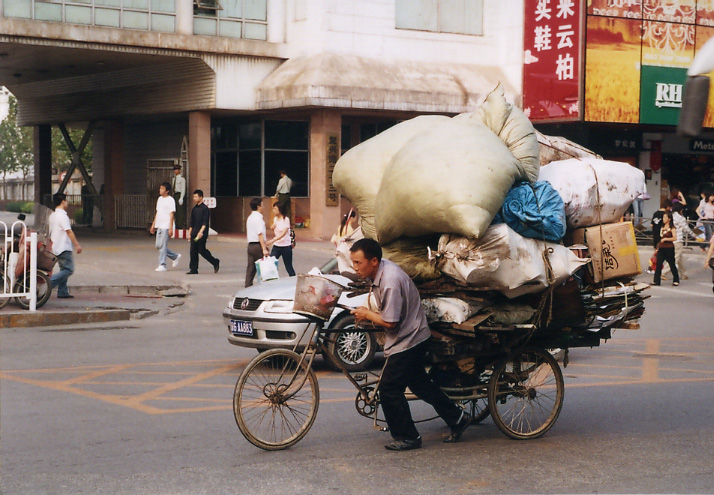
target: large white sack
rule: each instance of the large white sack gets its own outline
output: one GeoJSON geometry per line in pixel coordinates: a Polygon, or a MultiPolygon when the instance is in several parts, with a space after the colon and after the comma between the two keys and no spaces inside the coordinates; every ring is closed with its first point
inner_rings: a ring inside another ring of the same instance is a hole
{"type": "Polygon", "coordinates": [[[642,171],[626,163],[592,158],[581,158],[553,162],[541,168],[540,179],[547,181],[557,190],[565,204],[566,219],[568,227],[577,228],[618,221],[636,197],[645,191],[645,179],[642,171]]]}
{"type": "Polygon", "coordinates": [[[433,297],[429,298],[423,298],[421,302],[423,308],[428,322],[449,322],[461,324],[486,306],[486,303],[482,302],[469,301],[451,297],[433,297]]]}
{"type": "Polygon", "coordinates": [[[552,283],[557,285],[565,280],[590,259],[579,259],[570,249],[558,244],[526,238],[521,236],[504,224],[499,224],[490,227],[481,239],[470,239],[453,235],[444,235],[440,238],[438,251],[436,255],[438,268],[445,274],[470,286],[499,291],[509,298],[541,291],[549,286],[549,277],[544,259],[544,251],[548,251],[547,258],[552,268],[552,283]]]}
{"type": "Polygon", "coordinates": [[[466,113],[455,116],[454,120],[462,120],[467,122],[480,121],[492,130],[506,145],[519,163],[519,173],[521,178],[533,183],[538,180],[540,167],[540,150],[535,130],[531,122],[520,109],[512,105],[505,99],[503,86],[499,83],[495,89],[490,93],[477,111],[472,113],[466,113]]]}
{"type": "Polygon", "coordinates": [[[352,204],[359,213],[360,221],[365,237],[376,240],[376,232],[374,222],[374,206],[383,175],[392,158],[410,139],[423,130],[430,128],[442,122],[452,120],[445,116],[420,116],[400,123],[365,141],[346,152],[336,163],[333,173],[333,184],[339,193],[349,199],[352,204]]]}
{"type": "Polygon", "coordinates": [[[544,166],[554,161],[564,160],[578,157],[585,158],[587,157],[592,158],[602,159],[602,157],[594,152],[578,144],[563,137],[557,136],[548,136],[536,131],[538,141],[540,150],[540,165],[544,166]]]}
{"type": "Polygon", "coordinates": [[[483,234],[502,204],[508,191],[516,180],[523,179],[521,165],[501,139],[482,123],[475,121],[469,123],[452,119],[425,130],[413,137],[395,156],[383,176],[375,206],[375,218],[378,241],[383,245],[403,236],[416,237],[436,233],[456,233],[471,237],[479,237],[483,234]]]}

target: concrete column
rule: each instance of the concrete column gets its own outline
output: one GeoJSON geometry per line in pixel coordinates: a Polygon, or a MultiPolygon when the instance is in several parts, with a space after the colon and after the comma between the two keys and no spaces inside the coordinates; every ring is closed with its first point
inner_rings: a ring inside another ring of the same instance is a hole
{"type": "Polygon", "coordinates": [[[176,0],[176,31],[178,34],[191,35],[193,34],[193,0],[176,0]]]}
{"type": "Polygon", "coordinates": [[[212,196],[210,181],[210,167],[211,141],[210,136],[211,118],[208,112],[197,111],[189,113],[189,147],[188,154],[189,166],[188,189],[190,195],[195,189],[199,189],[203,190],[205,196],[212,196]]]}
{"type": "Polygon", "coordinates": [[[330,239],[340,222],[340,211],[339,206],[326,206],[327,174],[327,133],[336,133],[340,136],[341,126],[341,112],[334,110],[318,110],[312,113],[310,123],[310,230],[313,237],[323,240],[330,239]]]}
{"type": "MultiPolygon", "coordinates": [[[[46,195],[50,195],[52,192],[51,188],[52,172],[51,133],[51,126],[47,125],[34,126],[33,146],[34,156],[34,201],[40,204],[45,204],[44,200],[46,195]]],[[[51,203],[45,206],[52,207],[51,203]]]]}
{"type": "Polygon", "coordinates": [[[124,140],[123,135],[124,131],[123,124],[118,121],[110,121],[104,127],[104,229],[110,231],[116,230],[115,223],[115,197],[124,194],[124,140]]]}

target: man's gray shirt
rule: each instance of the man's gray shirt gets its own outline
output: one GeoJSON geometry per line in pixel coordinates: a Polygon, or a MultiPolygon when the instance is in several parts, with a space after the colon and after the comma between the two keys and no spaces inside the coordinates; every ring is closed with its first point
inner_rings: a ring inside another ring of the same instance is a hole
{"type": "Polygon", "coordinates": [[[398,324],[395,328],[386,332],[384,352],[386,356],[407,350],[427,340],[431,335],[418,291],[410,277],[396,264],[388,260],[382,259],[373,283],[373,292],[380,310],[381,316],[386,322],[398,324]]]}

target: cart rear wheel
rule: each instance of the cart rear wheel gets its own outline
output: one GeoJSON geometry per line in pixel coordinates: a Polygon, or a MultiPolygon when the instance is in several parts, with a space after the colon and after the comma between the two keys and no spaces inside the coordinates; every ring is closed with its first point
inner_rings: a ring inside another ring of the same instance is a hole
{"type": "Polygon", "coordinates": [[[488,406],[487,400],[486,398],[470,400],[467,405],[467,411],[471,414],[472,418],[471,424],[476,424],[480,423],[488,417],[490,413],[488,406]]]}
{"type": "Polygon", "coordinates": [[[237,381],[234,393],[233,409],[236,422],[241,432],[250,443],[265,450],[280,450],[292,446],[304,437],[312,426],[316,417],[319,404],[319,390],[316,376],[313,370],[304,363],[300,364],[301,355],[288,350],[274,349],[262,353],[250,362],[237,381]]]}
{"type": "Polygon", "coordinates": [[[488,393],[489,410],[498,428],[509,437],[516,439],[527,439],[538,438],[547,432],[557,420],[562,406],[564,394],[564,384],[561,370],[554,358],[547,351],[530,349],[519,351],[495,368],[489,384],[488,393]]]}

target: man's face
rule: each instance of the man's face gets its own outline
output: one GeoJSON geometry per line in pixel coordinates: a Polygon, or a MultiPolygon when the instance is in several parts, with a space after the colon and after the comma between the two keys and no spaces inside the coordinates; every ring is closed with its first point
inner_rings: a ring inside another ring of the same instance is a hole
{"type": "Polygon", "coordinates": [[[175,175],[178,176],[180,173],[180,169],[175,169],[173,170],[175,175]]]}
{"type": "Polygon", "coordinates": [[[168,194],[166,189],[165,186],[161,185],[160,186],[159,190],[160,196],[164,197],[168,194]]]}
{"type": "Polygon", "coordinates": [[[193,200],[196,205],[198,205],[202,202],[203,198],[204,197],[197,195],[199,194],[193,194],[193,200]]]}
{"type": "Polygon", "coordinates": [[[358,251],[349,253],[354,268],[359,278],[363,279],[368,278],[374,280],[378,270],[379,264],[379,260],[376,258],[367,259],[365,256],[363,251],[359,250],[358,251]]]}
{"type": "Polygon", "coordinates": [[[258,212],[262,214],[264,209],[262,202],[261,204],[259,204],[256,210],[258,212]]]}

